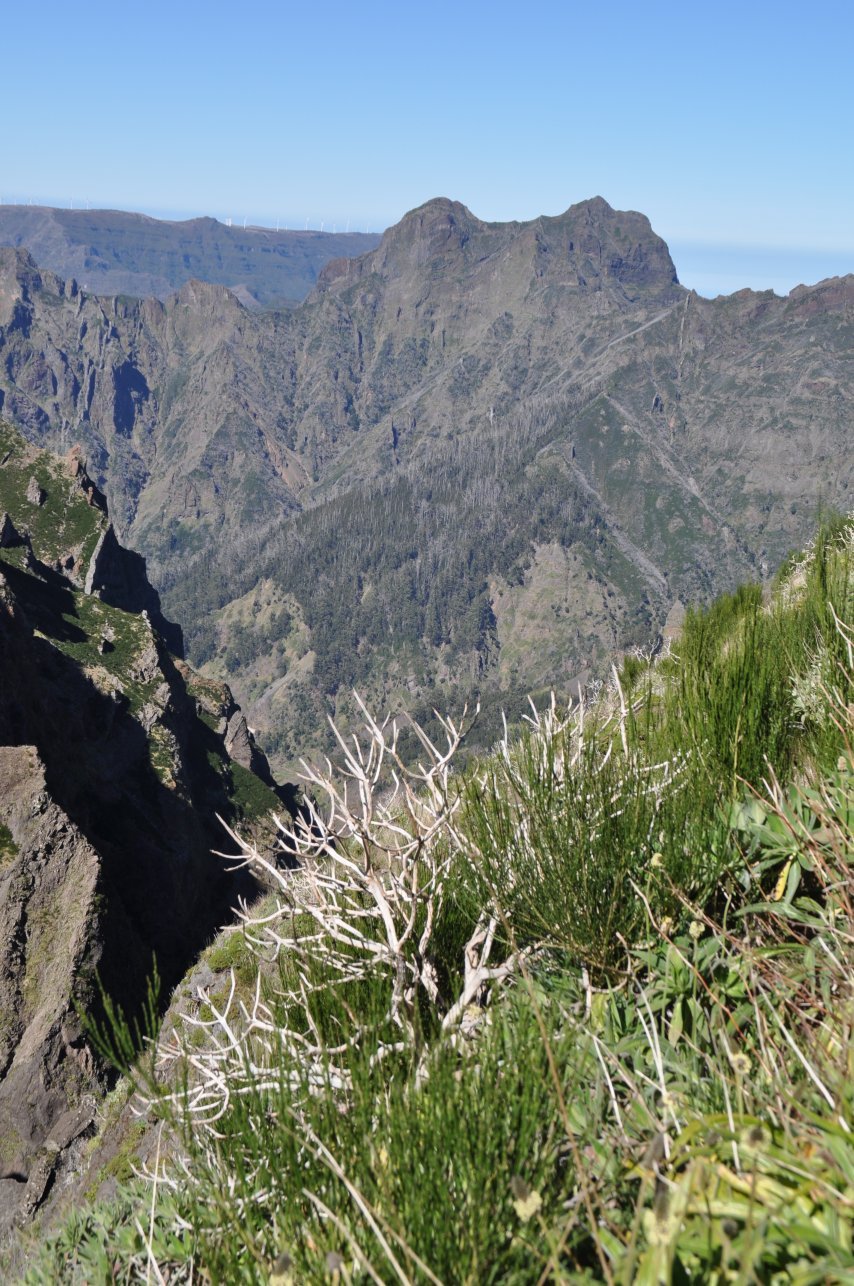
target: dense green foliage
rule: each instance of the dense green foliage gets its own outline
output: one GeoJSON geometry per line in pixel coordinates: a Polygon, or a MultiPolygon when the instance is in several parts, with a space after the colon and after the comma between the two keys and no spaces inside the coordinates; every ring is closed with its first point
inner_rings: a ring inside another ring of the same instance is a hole
{"type": "MultiPolygon", "coordinates": [[[[827,527],[767,602],[751,587],[689,617],[675,652],[612,686],[583,720],[547,719],[460,778],[463,845],[432,941],[438,993],[437,1006],[415,1005],[414,1042],[388,1030],[387,978],[379,970],[344,988],[339,974],[303,978],[303,1000],[290,954],[261,978],[272,1016],[326,1050],[325,1075],[312,1076],[313,1062],[275,1047],[246,1049],[260,1069],[229,1097],[210,1132],[137,1068],[188,1166],[178,1185],[122,1193],[118,1204],[76,1216],[39,1255],[29,1282],[136,1280],[156,1270],[171,1281],[272,1282],[735,1282],[808,1283],[850,1280],[854,1274],[854,1067],[852,1063],[854,786],[854,525],[827,527]],[[489,993],[451,1037],[441,1019],[461,986],[461,951],[484,904],[499,914],[502,959],[524,950],[514,981],[489,993]]],[[[295,942],[317,928],[310,916],[292,929],[295,942]]]]}

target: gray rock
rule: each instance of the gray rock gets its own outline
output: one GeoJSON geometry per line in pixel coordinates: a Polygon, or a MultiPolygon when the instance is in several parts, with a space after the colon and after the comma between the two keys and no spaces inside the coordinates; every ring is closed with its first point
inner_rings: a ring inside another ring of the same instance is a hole
{"type": "Polygon", "coordinates": [[[683,632],[686,613],[686,609],[682,602],[677,599],[670,608],[662,630],[662,636],[665,643],[673,643],[679,640],[683,632]]]}
{"type": "Polygon", "coordinates": [[[0,548],[7,548],[17,546],[24,542],[16,529],[8,513],[3,512],[0,516],[0,548]]]}
{"type": "Polygon", "coordinates": [[[96,1086],[93,1063],[82,1058],[69,1061],[63,1030],[77,1022],[73,999],[82,971],[97,964],[98,879],[100,863],[94,849],[46,789],[44,766],[35,746],[0,746],[0,819],[12,838],[13,849],[0,868],[0,1010],[6,1018],[0,1040],[0,1135],[5,1155],[13,1159],[6,1172],[20,1176],[15,1185],[4,1185],[3,1200],[20,1204],[19,1215],[26,1217],[38,1206],[51,1179],[58,1152],[79,1130],[68,1109],[73,1083],[89,1091],[96,1086]]]}
{"type": "Polygon", "coordinates": [[[228,754],[234,761],[251,770],[253,766],[253,756],[254,748],[248,729],[247,723],[242,711],[238,709],[231,717],[228,723],[225,735],[225,747],[228,754]]]}

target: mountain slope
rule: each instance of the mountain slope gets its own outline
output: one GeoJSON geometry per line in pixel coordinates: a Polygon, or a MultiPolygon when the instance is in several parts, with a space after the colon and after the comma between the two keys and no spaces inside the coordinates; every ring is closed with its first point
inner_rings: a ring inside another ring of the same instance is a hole
{"type": "Polygon", "coordinates": [[[32,438],[58,443],[79,437],[126,539],[144,553],[170,612],[184,623],[191,655],[230,680],[284,761],[308,745],[354,683],[383,704],[448,705],[478,689],[486,701],[511,706],[540,683],[571,682],[615,648],[651,638],[675,601],[708,596],[746,577],[764,575],[807,534],[818,502],[843,505],[850,482],[854,276],[800,289],[786,299],[747,291],[710,302],[680,288],[666,247],[641,214],[614,211],[599,198],[527,224],[485,224],[458,203],[440,199],[408,214],[366,257],[327,264],[312,295],[289,314],[251,315],[221,287],[191,283],[165,302],[103,301],[70,288],[13,251],[0,254],[0,387],[6,411],[32,438]]]}
{"type": "Polygon", "coordinates": [[[0,421],[0,979],[0,1229],[36,1210],[65,1154],[89,1128],[103,1071],[89,1048],[77,1011],[99,1009],[98,977],[114,1001],[135,1012],[143,997],[154,958],[165,986],[172,986],[239,896],[254,888],[210,852],[223,844],[216,813],[255,830],[263,844],[270,812],[291,797],[275,786],[227,687],[200,679],[167,645],[177,639],[163,620],[141,558],[120,548],[100,498],[73,451],[65,462],[36,450],[0,421]]]}

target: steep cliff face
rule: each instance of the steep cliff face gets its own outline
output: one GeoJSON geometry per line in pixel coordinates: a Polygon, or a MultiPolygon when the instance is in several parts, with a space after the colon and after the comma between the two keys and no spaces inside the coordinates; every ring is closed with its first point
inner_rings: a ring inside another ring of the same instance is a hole
{"type": "Polygon", "coordinates": [[[34,745],[0,746],[0,928],[3,943],[0,966],[0,1229],[16,1212],[28,1217],[43,1198],[58,1151],[80,1137],[92,1118],[97,1077],[94,1062],[83,1038],[73,1000],[92,1003],[92,979],[103,954],[98,854],[49,793],[43,764],[34,745]]]}
{"type": "Polygon", "coordinates": [[[302,750],[355,683],[379,702],[445,704],[475,687],[504,702],[544,683],[568,681],[614,648],[654,636],[675,599],[696,599],[769,571],[810,533],[819,502],[846,507],[850,486],[854,276],[802,289],[785,299],[753,292],[707,301],[680,287],[666,246],[639,213],[616,211],[598,198],[528,223],[486,224],[458,203],[440,198],[409,214],[367,256],[328,264],[309,298],[287,315],[251,315],[222,287],[190,282],[165,303],[96,299],[36,268],[20,251],[0,251],[0,389],[7,412],[33,440],[61,446],[80,438],[123,540],[142,551],[169,612],[185,625],[191,655],[231,679],[255,726],[276,739],[283,760],[302,750]]]}
{"type": "Polygon", "coordinates": [[[0,424],[0,527],[0,801],[0,1224],[32,1212],[42,1199],[65,1152],[90,1124],[102,1072],[90,1051],[76,1011],[98,1009],[96,971],[109,995],[131,1012],[140,1004],[154,959],[168,989],[243,893],[251,892],[210,849],[224,846],[215,813],[255,829],[263,840],[271,810],[287,802],[254,745],[227,687],[200,679],[169,651],[156,594],[145,581],[144,560],[121,549],[77,454],[64,461],[30,447],[9,426],[0,424]]]}

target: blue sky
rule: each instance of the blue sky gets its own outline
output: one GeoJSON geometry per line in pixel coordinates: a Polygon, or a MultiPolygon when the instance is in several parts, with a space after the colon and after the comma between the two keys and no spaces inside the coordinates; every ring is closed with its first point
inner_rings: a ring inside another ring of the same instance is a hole
{"type": "Polygon", "coordinates": [[[745,0],[703,6],[668,2],[592,4],[422,0],[224,5],[186,0],[129,5],[48,0],[40,5],[7,5],[3,20],[5,125],[0,146],[0,197],[5,200],[120,207],[175,217],[204,214],[270,224],[381,229],[433,195],[454,196],[485,220],[527,219],[599,193],[616,207],[642,210],[670,245],[682,280],[708,293],[748,285],[778,288],[854,269],[854,101],[849,83],[854,7],[842,3],[745,0]]]}

